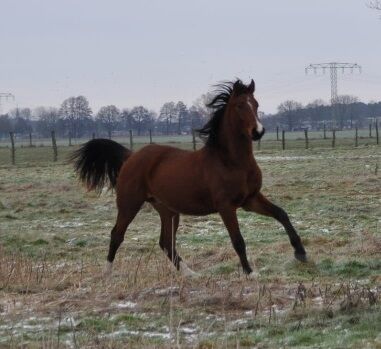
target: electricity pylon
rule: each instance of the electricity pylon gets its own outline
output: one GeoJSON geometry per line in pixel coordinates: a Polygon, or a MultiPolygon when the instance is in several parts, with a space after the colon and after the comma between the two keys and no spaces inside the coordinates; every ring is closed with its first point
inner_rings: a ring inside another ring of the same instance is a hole
{"type": "Polygon", "coordinates": [[[7,93],[1,93],[0,91],[0,115],[2,111],[1,107],[2,103],[2,100],[8,101],[10,99],[14,101],[15,99],[14,95],[11,93],[5,92],[7,93]]]}
{"type": "Polygon", "coordinates": [[[343,75],[345,71],[351,69],[352,74],[354,70],[358,70],[361,74],[361,66],[356,63],[347,63],[331,62],[329,63],[325,63],[311,64],[305,68],[305,72],[307,75],[309,71],[312,71],[316,74],[318,70],[322,70],[324,74],[328,68],[330,72],[331,86],[331,105],[335,105],[337,100],[338,95],[337,82],[337,72],[341,69],[343,75]]]}
{"type": "Polygon", "coordinates": [[[311,64],[305,68],[305,73],[308,74],[308,71],[312,70],[316,74],[318,70],[322,70],[324,75],[328,68],[330,72],[331,86],[331,108],[333,126],[336,121],[337,111],[337,100],[338,96],[337,79],[337,72],[341,69],[343,75],[346,70],[350,69],[352,74],[354,70],[358,70],[361,74],[361,67],[356,63],[347,63],[332,62],[328,63],[311,64]]]}

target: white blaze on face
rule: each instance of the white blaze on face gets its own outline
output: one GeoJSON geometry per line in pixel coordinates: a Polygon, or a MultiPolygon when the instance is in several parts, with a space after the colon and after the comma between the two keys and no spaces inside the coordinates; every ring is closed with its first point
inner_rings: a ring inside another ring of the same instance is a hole
{"type": "Polygon", "coordinates": [[[253,106],[250,100],[247,101],[247,102],[250,108],[255,115],[257,127],[256,125],[256,130],[260,135],[263,131],[263,126],[260,122],[256,114],[253,106]]]}

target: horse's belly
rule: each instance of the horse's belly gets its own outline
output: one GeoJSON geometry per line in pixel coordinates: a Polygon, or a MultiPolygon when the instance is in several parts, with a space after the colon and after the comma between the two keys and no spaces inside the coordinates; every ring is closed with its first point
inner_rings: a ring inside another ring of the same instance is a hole
{"type": "Polygon", "coordinates": [[[153,201],[161,204],[176,212],[187,215],[207,215],[216,212],[211,201],[207,198],[195,195],[197,193],[190,193],[190,195],[184,195],[185,193],[170,191],[162,195],[152,195],[153,201]]]}
{"type": "Polygon", "coordinates": [[[211,198],[207,189],[200,187],[200,183],[197,184],[185,181],[178,182],[174,181],[168,181],[152,188],[152,197],[154,201],[164,205],[175,212],[188,215],[205,215],[216,212],[211,198]]]}

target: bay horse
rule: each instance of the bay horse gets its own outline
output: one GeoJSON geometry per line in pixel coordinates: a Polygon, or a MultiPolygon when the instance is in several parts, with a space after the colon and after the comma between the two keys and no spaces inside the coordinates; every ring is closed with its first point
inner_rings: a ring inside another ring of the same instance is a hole
{"type": "Polygon", "coordinates": [[[177,253],[175,244],[180,214],[201,216],[216,213],[220,215],[225,225],[245,273],[251,276],[256,276],[247,259],[245,242],[241,234],[236,212],[239,208],[274,218],[282,224],[294,249],[294,257],[303,262],[307,261],[304,247],[286,212],[269,201],[260,191],[262,183],[262,174],[253,154],[253,140],[260,140],[265,131],[258,117],[258,103],[254,97],[255,85],[253,79],[248,86],[239,80],[220,85],[214,98],[208,105],[213,112],[211,118],[198,132],[205,142],[204,147],[196,151],[188,151],[168,146],[153,144],[134,152],[111,140],[105,139],[93,139],[74,152],[71,158],[77,173],[89,190],[101,190],[106,183],[116,189],[118,213],[116,223],[112,230],[108,256],[108,269],[110,273],[116,253],[123,240],[127,228],[146,201],[150,203],[161,217],[161,230],[159,244],[177,269],[187,276],[194,274],[177,253]]]}

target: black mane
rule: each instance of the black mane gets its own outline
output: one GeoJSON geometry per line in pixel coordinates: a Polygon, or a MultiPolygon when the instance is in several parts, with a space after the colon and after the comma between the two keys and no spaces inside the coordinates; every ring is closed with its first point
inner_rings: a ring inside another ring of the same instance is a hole
{"type": "Polygon", "coordinates": [[[218,88],[215,90],[213,99],[205,105],[212,110],[212,114],[208,122],[201,128],[196,131],[201,139],[205,142],[206,146],[213,147],[218,146],[218,131],[228,103],[233,91],[233,89],[239,93],[245,93],[247,90],[247,86],[243,84],[241,80],[237,79],[236,81],[232,82],[225,82],[215,86],[218,88]]]}

